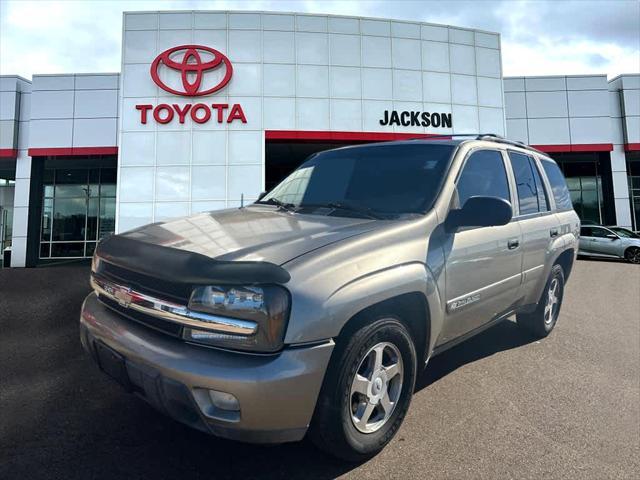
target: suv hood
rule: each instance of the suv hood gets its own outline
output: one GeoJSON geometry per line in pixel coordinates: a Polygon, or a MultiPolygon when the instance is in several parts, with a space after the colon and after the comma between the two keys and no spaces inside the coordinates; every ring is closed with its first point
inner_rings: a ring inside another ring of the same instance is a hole
{"type": "Polygon", "coordinates": [[[308,252],[353,236],[372,230],[382,222],[364,218],[353,218],[289,213],[270,206],[255,205],[247,208],[223,210],[199,214],[189,217],[149,225],[118,235],[118,237],[199,254],[221,261],[241,261],[264,262],[280,265],[308,252]]]}

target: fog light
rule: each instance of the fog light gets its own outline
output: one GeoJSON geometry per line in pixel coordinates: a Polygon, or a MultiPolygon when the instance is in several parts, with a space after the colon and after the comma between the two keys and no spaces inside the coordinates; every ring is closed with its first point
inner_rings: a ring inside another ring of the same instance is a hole
{"type": "Polygon", "coordinates": [[[239,411],[240,409],[239,403],[237,399],[234,395],[224,392],[217,391],[213,390],[208,390],[209,396],[213,405],[217,408],[228,411],[239,411]]]}

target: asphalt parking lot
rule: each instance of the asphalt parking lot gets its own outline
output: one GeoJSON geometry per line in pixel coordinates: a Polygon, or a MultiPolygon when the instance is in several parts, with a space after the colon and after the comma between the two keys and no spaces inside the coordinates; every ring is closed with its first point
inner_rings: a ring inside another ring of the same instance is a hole
{"type": "Polygon", "coordinates": [[[564,304],[556,331],[544,342],[533,341],[511,322],[504,322],[434,359],[420,379],[409,414],[393,443],[377,457],[361,465],[345,464],[318,452],[308,441],[278,446],[253,446],[217,439],[187,428],[155,412],[142,401],[123,392],[100,372],[80,349],[77,322],[80,303],[88,290],[88,265],[0,271],[0,479],[201,478],[307,478],[450,478],[454,479],[501,478],[638,478],[640,474],[640,267],[621,262],[578,261],[566,292],[564,304]]]}

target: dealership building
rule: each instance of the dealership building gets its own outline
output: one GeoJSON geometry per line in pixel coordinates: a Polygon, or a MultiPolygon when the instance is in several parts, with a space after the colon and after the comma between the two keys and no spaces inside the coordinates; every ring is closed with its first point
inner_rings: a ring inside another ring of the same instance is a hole
{"type": "Polygon", "coordinates": [[[610,81],[603,75],[502,78],[500,34],[450,26],[370,18],[261,12],[214,12],[125,12],[120,73],[35,75],[31,81],[12,75],[0,76],[0,249],[11,247],[11,266],[32,266],[49,261],[90,256],[100,238],[151,222],[248,203],[273,186],[312,153],[341,145],[467,133],[493,133],[536,146],[557,160],[567,179],[576,211],[585,220],[640,229],[640,74],[622,75],[610,81]]]}

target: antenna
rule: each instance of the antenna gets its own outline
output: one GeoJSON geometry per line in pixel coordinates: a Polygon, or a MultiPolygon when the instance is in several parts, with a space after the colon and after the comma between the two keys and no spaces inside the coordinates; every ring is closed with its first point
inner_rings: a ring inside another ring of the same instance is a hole
{"type": "Polygon", "coordinates": [[[245,194],[241,193],[241,203],[240,208],[243,208],[244,206],[244,195],[245,194]]]}

